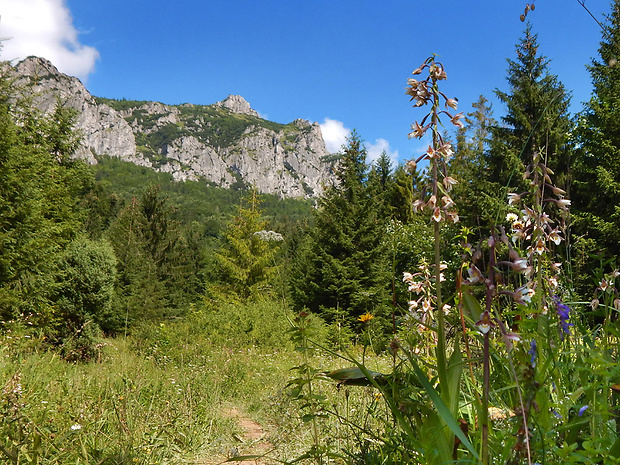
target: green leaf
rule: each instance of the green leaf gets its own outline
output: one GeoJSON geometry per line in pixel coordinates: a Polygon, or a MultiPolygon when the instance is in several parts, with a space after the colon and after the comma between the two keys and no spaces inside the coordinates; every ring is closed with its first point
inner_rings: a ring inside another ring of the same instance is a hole
{"type": "Polygon", "coordinates": [[[462,295],[464,304],[464,315],[472,321],[470,322],[477,322],[480,318],[480,316],[483,312],[481,305],[476,297],[471,294],[471,289],[465,287],[462,295]]]}
{"type": "Polygon", "coordinates": [[[437,413],[454,434],[460,439],[462,443],[472,454],[476,459],[480,459],[473,446],[463,432],[450,410],[443,401],[438,393],[429,381],[427,377],[422,371],[417,363],[409,353],[406,350],[405,353],[413,368],[418,378],[424,389],[431,399],[437,410],[437,413]]]}
{"type": "MultiPolygon", "coordinates": [[[[365,373],[358,367],[352,367],[335,370],[324,374],[328,377],[340,383],[340,384],[356,386],[371,386],[373,385],[365,373]]],[[[366,370],[367,373],[375,380],[384,384],[385,378],[382,373],[366,370]]]]}
{"type": "Polygon", "coordinates": [[[459,398],[459,392],[460,384],[463,368],[463,363],[460,348],[459,339],[455,338],[455,346],[448,363],[447,375],[449,400],[449,408],[455,418],[458,414],[459,404],[458,400],[459,398]]]}

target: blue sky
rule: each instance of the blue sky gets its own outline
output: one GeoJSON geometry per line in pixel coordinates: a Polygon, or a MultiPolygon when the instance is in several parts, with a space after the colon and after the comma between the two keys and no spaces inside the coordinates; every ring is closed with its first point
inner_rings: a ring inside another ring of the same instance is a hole
{"type": "MultiPolygon", "coordinates": [[[[424,116],[421,109],[413,109],[404,91],[407,79],[429,54],[438,54],[449,76],[443,88],[448,96],[459,98],[459,111],[468,112],[481,93],[494,102],[494,114],[497,119],[505,109],[494,100],[493,89],[506,90],[507,58],[512,58],[525,26],[519,18],[527,2],[519,0],[439,0],[424,2],[417,0],[305,0],[0,0],[0,36],[7,37],[0,59],[16,60],[32,54],[50,59],[61,71],[80,77],[92,95],[117,99],[154,100],[169,104],[211,104],[231,94],[240,94],[265,118],[285,124],[299,117],[321,123],[327,143],[333,149],[342,143],[347,130],[355,129],[366,142],[373,157],[383,149],[402,162],[426,149],[420,141],[407,139],[411,122],[424,116]]],[[[539,52],[551,60],[550,69],[573,94],[572,112],[578,111],[591,92],[590,77],[585,67],[596,54],[601,37],[600,28],[576,0],[536,0],[536,9],[528,15],[540,44],[539,52]]],[[[584,0],[587,7],[601,21],[612,5],[606,0],[584,0]]]]}

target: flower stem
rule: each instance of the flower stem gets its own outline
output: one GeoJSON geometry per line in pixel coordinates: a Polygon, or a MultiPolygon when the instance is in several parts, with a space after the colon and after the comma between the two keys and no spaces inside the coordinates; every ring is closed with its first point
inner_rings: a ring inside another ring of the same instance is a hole
{"type": "MultiPolygon", "coordinates": [[[[452,400],[449,399],[450,391],[448,386],[445,332],[445,326],[441,286],[441,257],[440,244],[441,240],[440,231],[440,221],[434,221],[434,261],[437,319],[437,335],[438,339],[436,351],[437,366],[442,398],[447,405],[452,405],[452,400]]],[[[431,125],[433,133],[433,149],[438,150],[439,146],[438,135],[439,117],[438,119],[439,104],[439,91],[435,80],[433,83],[433,97],[434,95],[431,125]]],[[[435,157],[432,161],[432,183],[433,195],[438,198],[438,162],[435,157]]]]}

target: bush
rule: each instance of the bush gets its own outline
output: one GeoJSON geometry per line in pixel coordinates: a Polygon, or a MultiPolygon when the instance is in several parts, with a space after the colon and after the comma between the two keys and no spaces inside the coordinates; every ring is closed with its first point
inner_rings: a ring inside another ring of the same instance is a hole
{"type": "Polygon", "coordinates": [[[106,241],[94,241],[81,236],[69,245],[60,261],[57,278],[58,292],[56,297],[57,317],[54,333],[57,342],[68,343],[72,346],[81,347],[78,351],[87,357],[91,352],[90,347],[99,336],[99,329],[111,334],[122,328],[123,318],[112,305],[114,300],[116,276],[116,259],[112,248],[106,241]]]}

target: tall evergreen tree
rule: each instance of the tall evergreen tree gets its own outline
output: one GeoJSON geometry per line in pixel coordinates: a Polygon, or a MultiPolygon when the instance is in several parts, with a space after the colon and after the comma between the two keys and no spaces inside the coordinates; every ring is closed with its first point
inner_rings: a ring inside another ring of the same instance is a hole
{"type": "MultiPolygon", "coordinates": [[[[583,112],[579,115],[577,131],[578,148],[574,165],[574,179],[571,191],[573,202],[573,232],[580,237],[580,249],[584,252],[603,252],[606,258],[615,257],[620,253],[620,49],[620,0],[615,0],[612,4],[612,11],[604,25],[603,36],[599,49],[599,57],[593,60],[588,68],[592,77],[593,93],[583,112]]],[[[583,253],[584,260],[588,262],[587,253],[583,253]]]]}
{"type": "Polygon", "coordinates": [[[547,166],[555,172],[555,184],[565,188],[568,183],[569,153],[568,140],[572,127],[568,112],[570,97],[556,75],[550,74],[548,66],[549,62],[544,56],[538,54],[539,44],[528,23],[523,37],[516,47],[517,60],[508,60],[509,65],[507,78],[510,88],[509,92],[496,90],[496,94],[500,101],[506,105],[506,115],[501,118],[503,125],[493,127],[490,149],[487,155],[487,168],[490,180],[502,187],[510,186],[517,189],[526,189],[522,176],[535,151],[541,151],[547,166]]]}
{"type": "Polygon", "coordinates": [[[315,225],[310,232],[294,263],[291,284],[293,300],[299,308],[307,308],[322,315],[331,321],[341,318],[347,318],[349,322],[367,312],[380,313],[387,298],[390,281],[384,242],[385,224],[379,213],[379,202],[368,185],[368,167],[366,163],[366,151],[359,136],[354,132],[343,149],[336,173],[337,183],[328,189],[320,199],[315,214],[315,225]]]}
{"type": "Polygon", "coordinates": [[[182,312],[197,290],[198,284],[193,273],[195,266],[189,253],[186,241],[177,222],[172,219],[172,208],[157,186],[149,186],[139,200],[135,199],[123,210],[111,225],[106,235],[115,250],[118,259],[119,297],[119,306],[123,309],[130,320],[150,318],[155,319],[182,312]]]}
{"type": "Polygon", "coordinates": [[[476,103],[472,103],[473,111],[469,112],[465,118],[466,125],[458,129],[456,137],[456,150],[454,159],[450,163],[451,175],[459,181],[454,187],[452,196],[457,202],[459,208],[461,223],[471,228],[486,228],[498,210],[498,203],[505,203],[503,199],[498,199],[496,185],[489,181],[489,175],[485,157],[490,139],[490,130],[497,124],[492,115],[492,106],[485,97],[481,95],[476,103]]]}
{"type": "Polygon", "coordinates": [[[367,184],[369,195],[372,195],[377,203],[379,209],[378,214],[382,219],[391,218],[406,223],[410,222],[412,217],[413,186],[415,181],[406,171],[404,166],[400,165],[394,168],[392,161],[384,150],[379,158],[371,165],[367,184]]]}
{"type": "Polygon", "coordinates": [[[12,84],[5,77],[0,79],[0,318],[10,319],[21,313],[32,314],[38,324],[45,326],[56,318],[52,299],[55,283],[54,277],[63,249],[82,228],[82,220],[79,204],[80,197],[92,182],[92,177],[84,163],[70,159],[79,143],[79,137],[71,130],[74,113],[60,106],[49,116],[42,115],[34,107],[30,107],[15,99],[12,84]]]}

